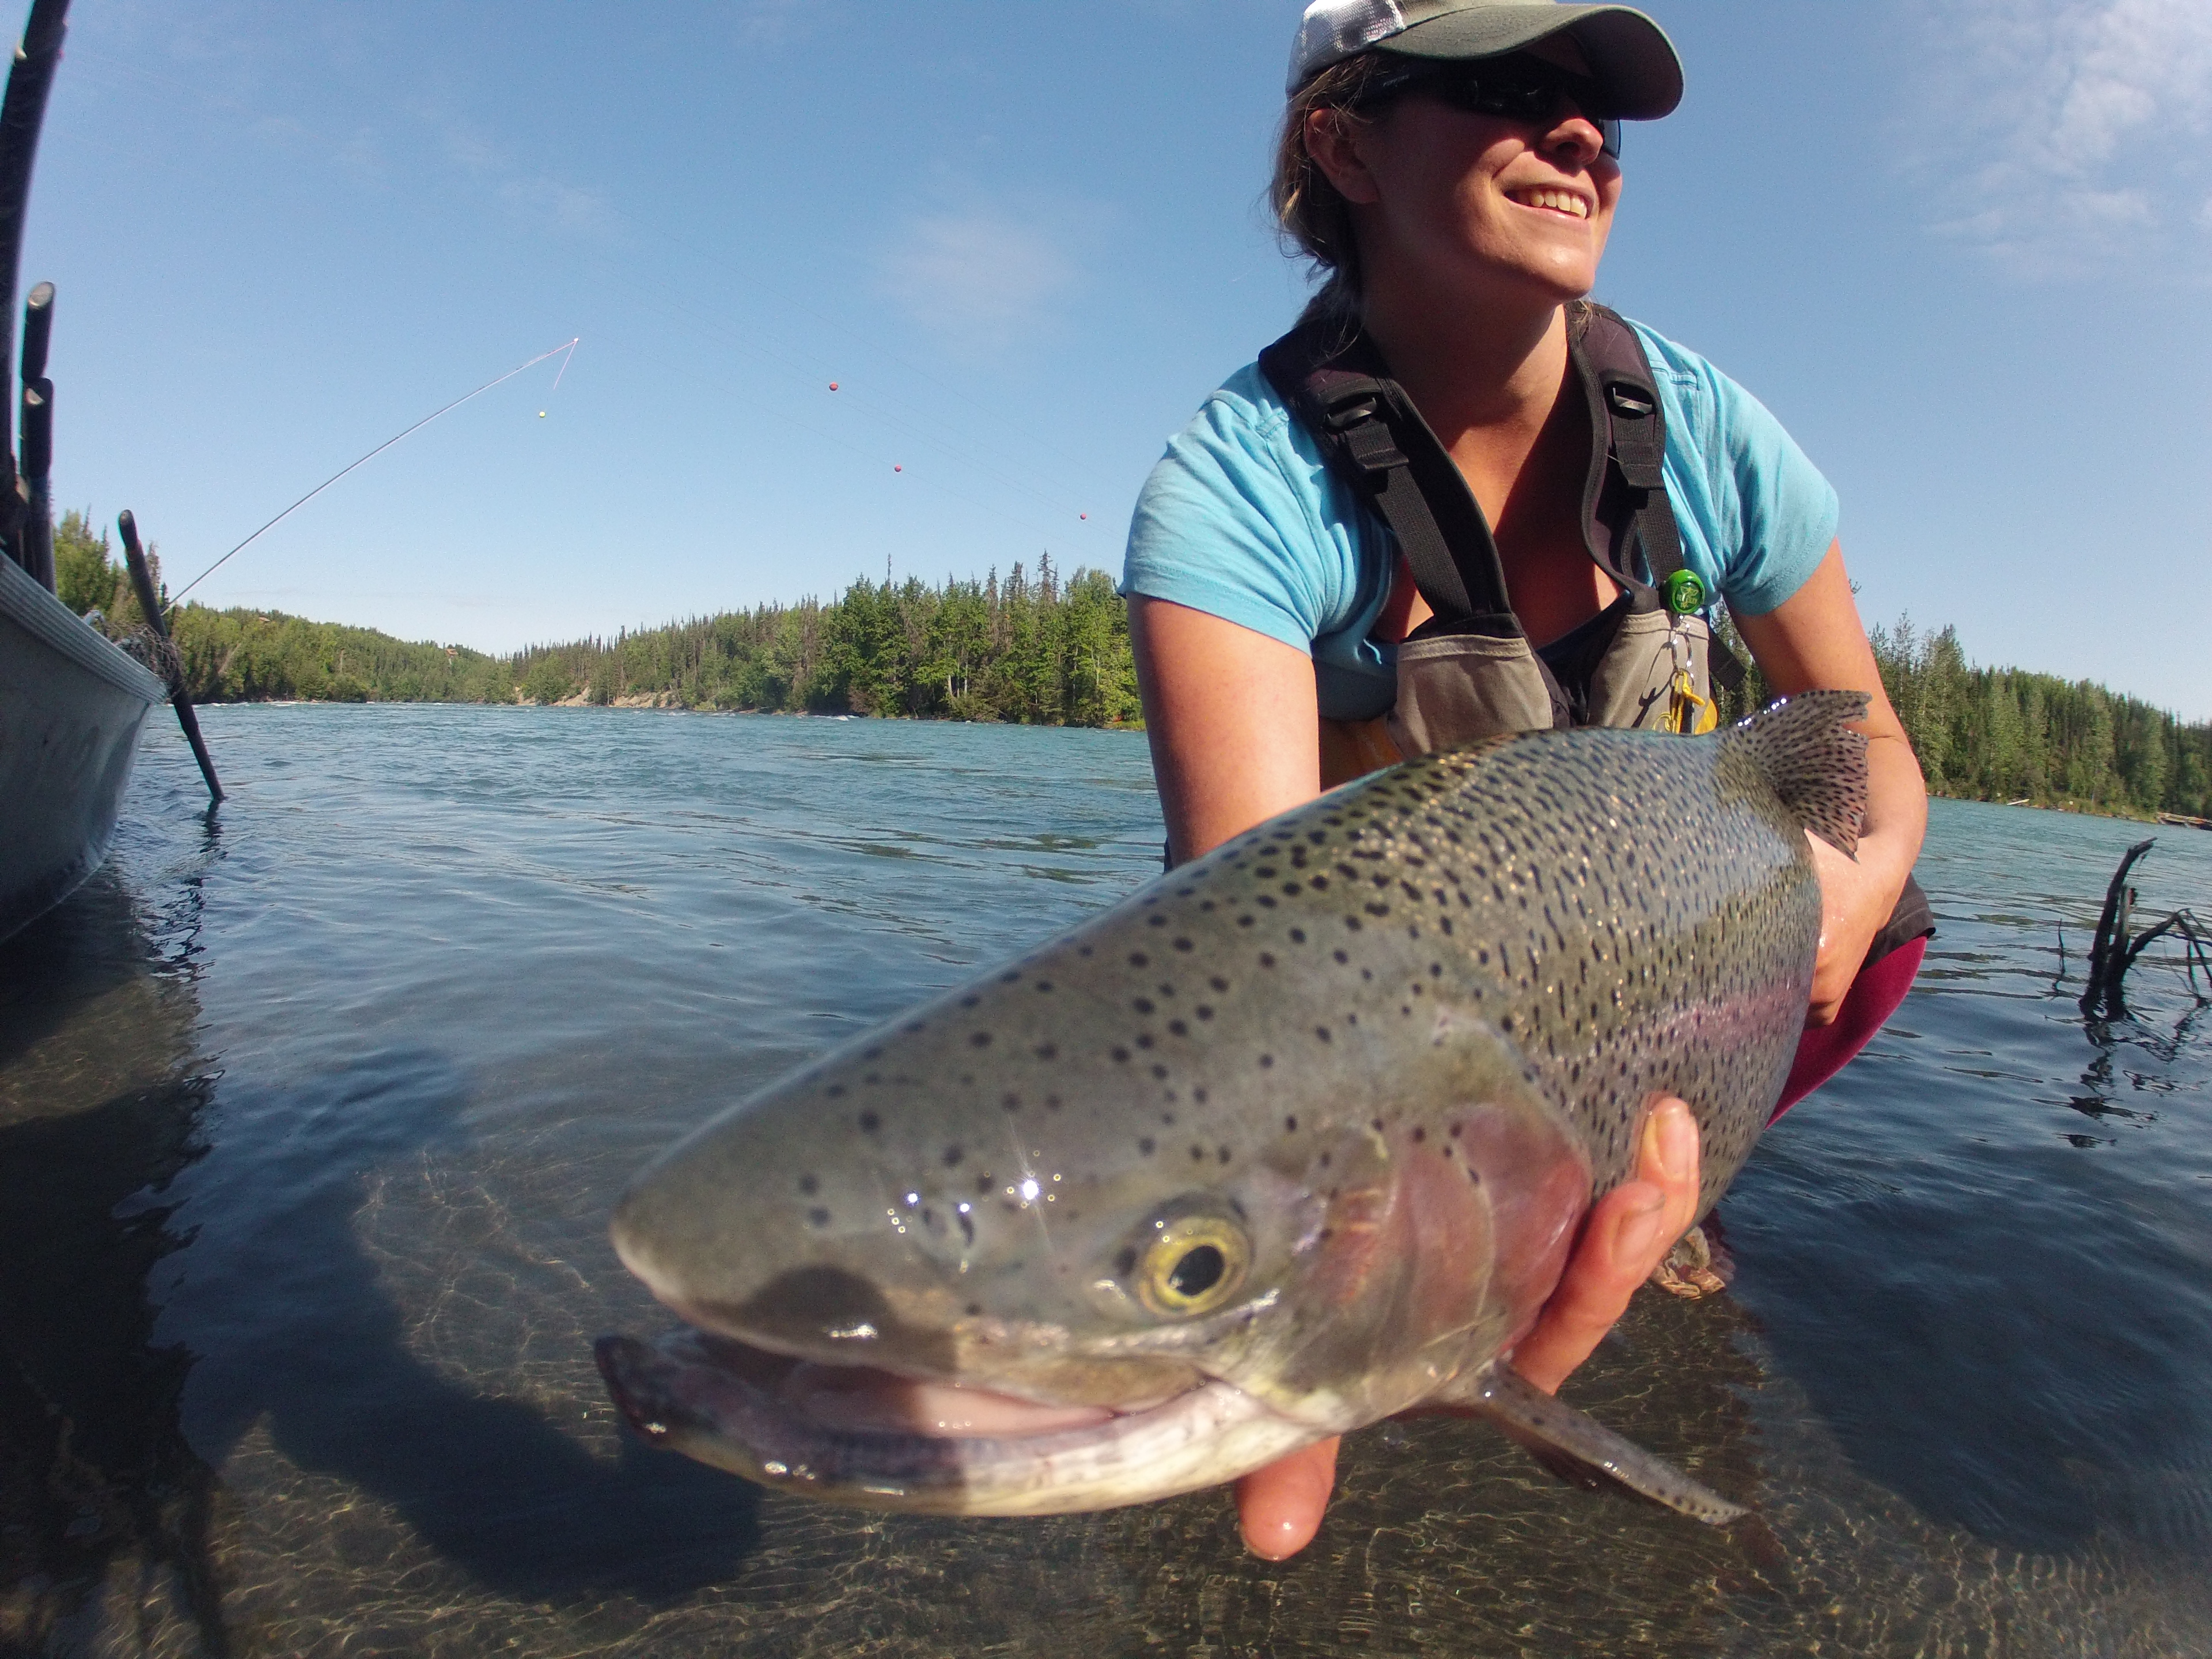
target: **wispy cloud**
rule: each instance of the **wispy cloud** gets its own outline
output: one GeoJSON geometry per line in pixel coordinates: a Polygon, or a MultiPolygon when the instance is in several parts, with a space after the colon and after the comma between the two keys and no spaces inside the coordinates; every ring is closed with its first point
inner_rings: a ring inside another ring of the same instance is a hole
{"type": "Polygon", "coordinates": [[[1940,204],[1931,228],[1989,254],[2021,276],[2065,276],[2148,262],[2162,271],[2202,273],[2212,230],[2212,164],[2203,158],[2212,125],[2212,0],[1941,0],[1921,12],[1918,65],[1902,118],[1915,177],[1940,204]]]}
{"type": "Polygon", "coordinates": [[[999,352],[1048,333],[1058,317],[1058,307],[1076,288],[1081,272],[1065,227],[991,208],[975,208],[925,215],[908,221],[881,261],[882,287],[916,322],[957,348],[999,352]]]}

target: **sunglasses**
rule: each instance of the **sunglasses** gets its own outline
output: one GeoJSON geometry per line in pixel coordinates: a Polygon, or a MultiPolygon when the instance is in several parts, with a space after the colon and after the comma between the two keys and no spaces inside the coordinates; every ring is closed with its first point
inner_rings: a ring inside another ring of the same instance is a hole
{"type": "Polygon", "coordinates": [[[1597,113],[1603,107],[1595,82],[1531,58],[1449,63],[1419,63],[1387,71],[1369,87],[1360,103],[1368,104],[1409,92],[1421,93],[1462,112],[1537,125],[1553,122],[1563,104],[1571,104],[1601,132],[1602,154],[1617,161],[1622,154],[1622,125],[1619,118],[1597,113]]]}

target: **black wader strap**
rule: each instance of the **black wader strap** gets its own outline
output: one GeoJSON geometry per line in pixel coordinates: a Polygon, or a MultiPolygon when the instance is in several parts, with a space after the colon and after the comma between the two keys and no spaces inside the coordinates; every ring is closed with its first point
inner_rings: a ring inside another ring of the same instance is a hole
{"type": "Polygon", "coordinates": [[[1261,370],[1316,439],[1329,467],[1370,505],[1393,532],[1434,616],[1419,634],[1475,633],[1505,638],[1519,636],[1493,538],[1479,505],[1441,442],[1388,374],[1372,344],[1361,334],[1337,352],[1323,356],[1318,328],[1297,328],[1261,354],[1261,370]]]}
{"type": "MultiPolygon", "coordinates": [[[[1570,327],[1570,347],[1593,423],[1593,457],[1602,448],[1609,465],[1592,465],[1585,490],[1583,511],[1584,537],[1595,560],[1633,595],[1638,611],[1656,608],[1668,579],[1684,568],[1680,532],[1664,484],[1664,415],[1643,343],[1626,320],[1606,307],[1589,303],[1583,308],[1588,327],[1579,332],[1570,327]],[[1638,577],[1620,548],[1608,544],[1599,508],[1608,483],[1623,490],[1650,580],[1638,577]]],[[[1734,693],[1744,684],[1744,666],[1716,635],[1709,647],[1708,670],[1713,679],[1734,693]]]]}

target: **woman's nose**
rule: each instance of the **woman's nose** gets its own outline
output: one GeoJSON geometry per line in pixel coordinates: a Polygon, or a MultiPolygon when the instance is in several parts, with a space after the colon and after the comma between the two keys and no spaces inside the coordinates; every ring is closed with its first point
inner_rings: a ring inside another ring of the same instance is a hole
{"type": "Polygon", "coordinates": [[[1589,167],[1604,150],[1604,137],[1598,125],[1571,104],[1565,106],[1552,127],[1545,133],[1543,148],[1564,162],[1570,161],[1576,167],[1589,167]]]}

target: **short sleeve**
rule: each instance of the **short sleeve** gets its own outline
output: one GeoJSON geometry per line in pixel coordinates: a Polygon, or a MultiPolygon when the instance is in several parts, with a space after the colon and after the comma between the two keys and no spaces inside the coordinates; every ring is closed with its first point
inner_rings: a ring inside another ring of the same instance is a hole
{"type": "Polygon", "coordinates": [[[1837,536],[1840,507],[1835,490],[1776,418],[1757,398],[1699,356],[1639,325],[1668,422],[1665,477],[1682,535],[1686,563],[1708,580],[1735,611],[1754,615],[1769,612],[1791,597],[1820,565],[1837,536]]]}
{"type": "Polygon", "coordinates": [[[1187,428],[1171,440],[1138,498],[1125,559],[1123,592],[1191,606],[1304,650],[1337,627],[1355,605],[1360,586],[1355,529],[1327,500],[1331,493],[1319,456],[1304,454],[1290,416],[1255,368],[1247,368],[1211,396],[1187,428]]]}

